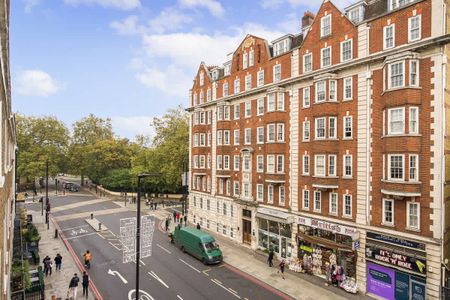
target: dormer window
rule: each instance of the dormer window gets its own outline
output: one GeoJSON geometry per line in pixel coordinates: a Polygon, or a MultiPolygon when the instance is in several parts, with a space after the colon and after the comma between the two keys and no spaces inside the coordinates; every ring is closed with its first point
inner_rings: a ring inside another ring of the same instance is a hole
{"type": "Polygon", "coordinates": [[[415,0],[390,0],[389,3],[390,4],[389,6],[390,10],[393,10],[402,7],[415,0]]]}
{"type": "Polygon", "coordinates": [[[331,34],[331,15],[328,15],[321,18],[321,37],[323,37],[327,36],[331,34]]]}
{"type": "Polygon", "coordinates": [[[225,64],[224,65],[224,76],[228,76],[230,75],[231,65],[229,62],[225,64]]]}
{"type": "Polygon", "coordinates": [[[217,80],[219,76],[219,72],[218,70],[214,70],[212,73],[212,79],[213,81],[217,80]]]}
{"type": "Polygon", "coordinates": [[[290,45],[290,39],[287,38],[278,42],[274,43],[273,50],[274,52],[274,56],[277,56],[289,51],[290,45]]]}
{"type": "Polygon", "coordinates": [[[363,20],[364,12],[364,6],[362,5],[359,6],[354,8],[348,11],[348,16],[350,20],[354,23],[358,23],[362,21],[363,20]]]}

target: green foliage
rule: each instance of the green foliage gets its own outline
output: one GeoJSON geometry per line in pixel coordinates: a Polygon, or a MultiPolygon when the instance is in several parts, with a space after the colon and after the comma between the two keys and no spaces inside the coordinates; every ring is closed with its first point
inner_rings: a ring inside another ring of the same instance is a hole
{"type": "Polygon", "coordinates": [[[23,230],[23,237],[25,241],[29,243],[39,241],[41,238],[39,234],[37,229],[34,224],[30,223],[28,223],[26,228],[24,229],[23,230]]]}
{"type": "Polygon", "coordinates": [[[67,153],[69,144],[69,132],[66,126],[60,121],[54,117],[28,117],[17,115],[16,119],[17,141],[19,150],[18,157],[18,166],[17,171],[19,177],[23,177],[31,179],[45,175],[45,166],[47,159],[49,162],[49,174],[52,176],[59,172],[63,171],[67,168],[65,157],[67,153]]]}
{"type": "Polygon", "coordinates": [[[113,191],[130,191],[130,189],[132,185],[132,177],[129,169],[116,169],[108,172],[106,176],[100,179],[100,184],[106,188],[113,191]]]}

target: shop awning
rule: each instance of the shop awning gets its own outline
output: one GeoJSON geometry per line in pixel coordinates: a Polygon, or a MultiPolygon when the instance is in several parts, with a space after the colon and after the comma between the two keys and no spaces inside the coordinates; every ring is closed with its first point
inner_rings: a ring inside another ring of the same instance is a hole
{"type": "Polygon", "coordinates": [[[276,222],[288,224],[288,220],[283,218],[278,217],[265,214],[258,212],[256,213],[256,217],[260,218],[265,219],[276,222]]]}
{"type": "Polygon", "coordinates": [[[314,236],[310,236],[306,234],[299,232],[298,231],[297,236],[304,240],[310,243],[314,244],[328,248],[336,249],[338,250],[351,252],[353,251],[351,246],[340,244],[329,240],[314,236]]]}

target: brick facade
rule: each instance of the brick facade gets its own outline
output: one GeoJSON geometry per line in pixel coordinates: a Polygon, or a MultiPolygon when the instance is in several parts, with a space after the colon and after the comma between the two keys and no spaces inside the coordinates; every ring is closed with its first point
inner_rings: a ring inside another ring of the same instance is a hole
{"type": "Polygon", "coordinates": [[[440,46],[449,42],[442,29],[442,18],[437,11],[438,1],[430,0],[405,2],[372,0],[366,3],[358,2],[343,13],[329,1],[324,1],[315,16],[309,12],[304,15],[302,33],[281,37],[270,44],[263,39],[248,35],[222,67],[208,67],[202,62],[190,95],[199,95],[201,90],[212,89],[212,97],[200,102],[198,96],[190,97],[192,119],[203,112],[212,116],[205,124],[191,123],[191,145],[195,134],[211,133],[211,143],[206,147],[191,146],[191,179],[196,183],[190,187],[190,218],[207,229],[216,231],[254,249],[274,247],[276,254],[291,261],[303,260],[309,249],[321,248],[324,253],[336,253],[338,262],[356,281],[360,292],[373,292],[369,282],[369,269],[376,265],[394,270],[422,283],[428,299],[439,299],[440,283],[447,275],[441,273],[444,246],[443,228],[448,227],[448,212],[443,214],[444,169],[444,131],[441,124],[448,124],[443,113],[445,78],[440,65],[446,65],[446,55],[440,46]],[[428,266],[419,270],[383,264],[372,253],[379,247],[414,257],[428,266]],[[211,164],[202,170],[193,160],[194,155],[211,155],[211,164]],[[209,184],[198,184],[205,175],[209,184]],[[357,249],[351,249],[356,240],[361,246],[357,249]],[[360,19],[355,17],[354,11],[361,11],[360,19]],[[281,137],[278,141],[278,128],[282,128],[281,137]],[[264,80],[257,79],[264,70],[264,80]],[[202,76],[204,85],[198,86],[202,76]],[[228,84],[228,94],[224,89],[228,84]]]}

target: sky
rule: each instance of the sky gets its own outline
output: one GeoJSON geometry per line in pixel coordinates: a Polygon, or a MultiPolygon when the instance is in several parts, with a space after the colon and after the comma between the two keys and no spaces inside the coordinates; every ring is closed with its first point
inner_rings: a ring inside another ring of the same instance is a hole
{"type": "MultiPolygon", "coordinates": [[[[223,65],[227,54],[235,50],[247,33],[264,38],[269,42],[288,33],[296,34],[300,32],[301,17],[306,10],[317,13],[321,0],[92,0],[11,0],[10,29],[10,49],[13,110],[19,114],[38,116],[56,116],[70,128],[73,123],[91,113],[103,118],[111,118],[114,132],[120,136],[132,139],[138,134],[152,135],[150,124],[153,117],[160,117],[169,109],[181,105],[186,108],[188,104],[188,93],[199,65],[203,61],[208,65],[223,65]]],[[[341,8],[356,1],[334,0],[335,4],[341,8]]]]}

